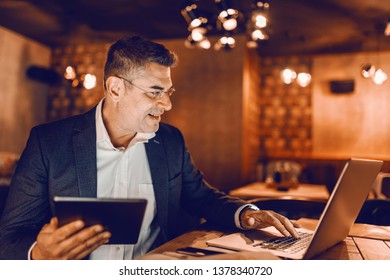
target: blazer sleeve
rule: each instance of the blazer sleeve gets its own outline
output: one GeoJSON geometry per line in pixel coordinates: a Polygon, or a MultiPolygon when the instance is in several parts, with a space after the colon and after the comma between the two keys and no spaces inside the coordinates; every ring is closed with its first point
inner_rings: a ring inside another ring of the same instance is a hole
{"type": "Polygon", "coordinates": [[[43,158],[37,130],[33,128],[31,132],[25,148],[18,162],[11,184],[7,200],[3,214],[0,221],[0,259],[26,259],[29,250],[42,226],[50,220],[50,205],[48,197],[47,182],[47,173],[43,158]]]}

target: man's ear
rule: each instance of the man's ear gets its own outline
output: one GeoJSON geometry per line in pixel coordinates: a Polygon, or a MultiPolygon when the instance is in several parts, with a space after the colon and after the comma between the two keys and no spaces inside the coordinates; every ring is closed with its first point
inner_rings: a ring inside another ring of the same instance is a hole
{"type": "Polygon", "coordinates": [[[114,101],[118,101],[122,95],[123,95],[125,90],[123,80],[119,78],[114,76],[109,76],[106,81],[106,85],[107,97],[110,98],[114,101]]]}

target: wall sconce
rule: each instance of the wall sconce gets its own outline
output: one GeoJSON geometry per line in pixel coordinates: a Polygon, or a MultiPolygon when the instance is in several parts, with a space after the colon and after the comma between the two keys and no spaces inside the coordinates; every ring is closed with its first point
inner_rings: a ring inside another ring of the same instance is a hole
{"type": "Polygon", "coordinates": [[[297,75],[297,82],[299,86],[304,87],[308,86],[311,82],[311,75],[308,73],[307,73],[302,72],[297,75]]]}
{"type": "Polygon", "coordinates": [[[281,74],[281,78],[284,83],[286,84],[290,84],[296,79],[297,75],[295,71],[288,68],[287,68],[283,70],[282,70],[281,74]]]}
{"type": "Polygon", "coordinates": [[[372,77],[373,81],[376,85],[380,85],[387,81],[388,77],[386,73],[381,69],[377,69],[379,70],[376,70],[374,76],[372,77]]]}
{"type": "Polygon", "coordinates": [[[377,85],[381,85],[388,80],[388,75],[381,69],[376,69],[376,67],[372,64],[365,64],[367,65],[363,65],[361,69],[361,73],[362,77],[367,78],[371,78],[373,82],[377,85]]]}
{"type": "Polygon", "coordinates": [[[367,65],[363,65],[361,71],[361,75],[365,78],[372,78],[374,75],[376,70],[374,65],[372,64],[365,64],[367,65]]]}
{"type": "Polygon", "coordinates": [[[69,65],[69,66],[66,67],[64,74],[64,78],[69,81],[71,82],[72,87],[76,88],[79,87],[84,86],[84,88],[89,89],[96,87],[96,76],[92,74],[88,73],[86,74],[82,74],[78,79],[77,74],[75,67],[69,65]]]}
{"type": "Polygon", "coordinates": [[[384,35],[386,36],[390,36],[390,19],[389,19],[386,24],[384,31],[384,35]]]}
{"type": "Polygon", "coordinates": [[[311,76],[309,73],[301,72],[297,74],[295,71],[289,68],[286,68],[281,71],[281,77],[282,81],[286,84],[291,84],[295,81],[293,80],[297,80],[297,84],[302,87],[304,87],[308,86],[311,82],[311,76]]]}

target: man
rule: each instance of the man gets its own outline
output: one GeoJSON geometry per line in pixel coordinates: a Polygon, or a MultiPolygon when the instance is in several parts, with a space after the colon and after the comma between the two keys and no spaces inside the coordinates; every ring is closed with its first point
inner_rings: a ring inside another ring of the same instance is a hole
{"type": "Polygon", "coordinates": [[[12,181],[8,198],[0,225],[0,257],[6,259],[80,259],[88,257],[92,259],[132,259],[144,254],[152,248],[166,242],[180,233],[180,216],[183,211],[205,218],[210,222],[223,227],[249,229],[270,223],[285,235],[298,236],[291,222],[283,216],[270,211],[261,211],[241,200],[230,197],[208,185],[194,165],[187,150],[180,131],[169,125],[160,123],[162,114],[172,108],[170,97],[174,91],[169,70],[176,64],[176,56],[162,45],[134,36],[119,40],[110,47],[104,71],[104,81],[105,97],[97,106],[87,113],[48,124],[41,125],[32,129],[25,149],[20,159],[12,181]],[[106,245],[111,235],[100,225],[85,227],[81,220],[59,227],[57,219],[52,216],[52,196],[110,197],[119,198],[141,197],[149,200],[139,240],[136,245],[106,245]]]}

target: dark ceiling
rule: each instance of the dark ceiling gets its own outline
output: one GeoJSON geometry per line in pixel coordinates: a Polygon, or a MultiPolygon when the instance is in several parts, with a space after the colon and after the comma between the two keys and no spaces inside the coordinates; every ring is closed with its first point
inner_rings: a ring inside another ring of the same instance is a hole
{"type": "MultiPolygon", "coordinates": [[[[137,34],[153,39],[181,38],[185,39],[188,35],[187,24],[180,12],[184,1],[166,0],[53,0],[0,0],[0,25],[24,35],[48,46],[54,46],[64,44],[76,40],[83,42],[104,40],[110,41],[127,34],[137,34]]],[[[266,44],[260,45],[259,52],[263,54],[270,54],[327,53],[374,50],[390,50],[390,37],[385,37],[383,33],[385,24],[390,18],[390,4],[388,0],[269,0],[270,6],[269,12],[270,18],[269,32],[270,38],[266,44]]],[[[242,12],[238,33],[245,33],[245,20],[248,16],[253,1],[243,1],[235,0],[235,7],[242,12]]],[[[215,15],[216,8],[213,0],[197,0],[198,8],[215,15]]],[[[215,29],[211,34],[217,34],[215,29]]]]}

